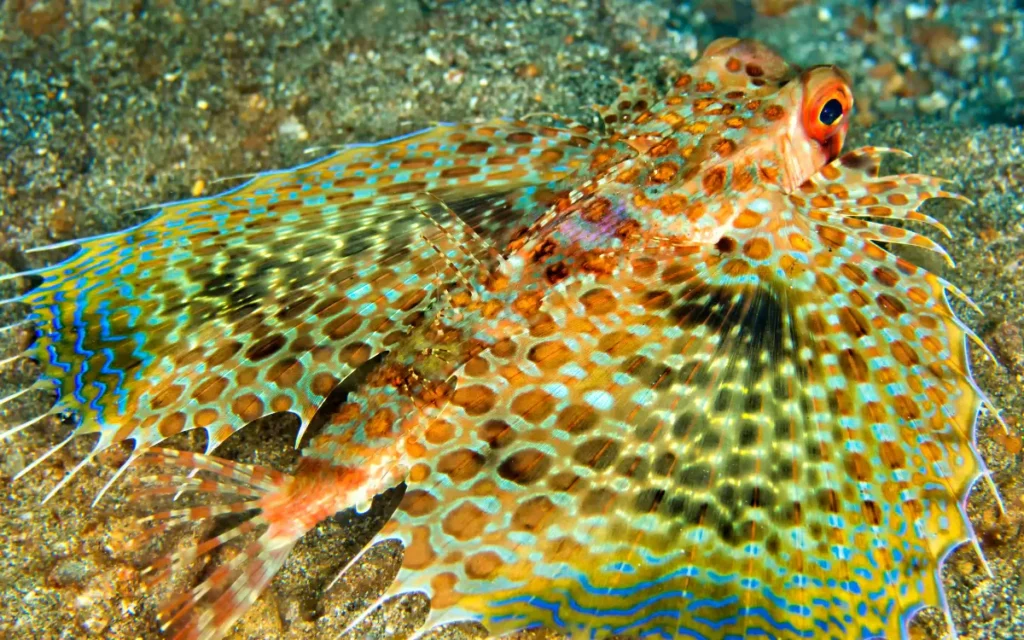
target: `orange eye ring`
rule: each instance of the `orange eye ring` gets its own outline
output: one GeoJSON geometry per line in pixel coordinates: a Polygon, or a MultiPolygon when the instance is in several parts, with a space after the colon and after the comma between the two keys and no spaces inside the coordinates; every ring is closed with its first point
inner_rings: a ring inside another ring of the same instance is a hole
{"type": "Polygon", "coordinates": [[[845,124],[853,105],[852,95],[847,84],[840,77],[833,75],[823,82],[809,83],[807,97],[803,106],[802,115],[803,126],[808,136],[824,146],[845,124]]]}

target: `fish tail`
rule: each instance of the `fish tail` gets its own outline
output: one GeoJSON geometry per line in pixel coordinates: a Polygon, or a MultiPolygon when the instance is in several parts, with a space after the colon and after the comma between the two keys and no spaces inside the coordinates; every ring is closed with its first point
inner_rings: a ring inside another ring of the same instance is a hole
{"type": "Polygon", "coordinates": [[[180,525],[201,522],[217,517],[250,513],[249,517],[231,528],[190,547],[158,558],[143,573],[148,586],[154,586],[178,571],[230,543],[238,545],[238,554],[218,563],[197,585],[166,600],[157,612],[161,631],[176,640],[205,640],[224,637],[239,618],[244,615],[280,569],[298,540],[323,520],[337,512],[366,501],[366,492],[376,493],[365,470],[303,459],[295,475],[288,475],[264,467],[241,464],[206,455],[154,447],[142,457],[142,463],[167,467],[171,470],[139,477],[135,498],[203,493],[203,505],[158,511],[139,520],[146,532],[135,543],[146,543],[180,525]],[[207,504],[221,498],[221,504],[207,504]]]}

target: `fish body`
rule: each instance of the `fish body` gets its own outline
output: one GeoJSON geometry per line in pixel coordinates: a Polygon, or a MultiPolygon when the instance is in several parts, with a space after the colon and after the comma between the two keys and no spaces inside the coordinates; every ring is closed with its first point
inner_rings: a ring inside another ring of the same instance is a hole
{"type": "Polygon", "coordinates": [[[906,638],[908,621],[924,606],[945,606],[938,569],[950,549],[973,537],[962,504],[982,469],[972,431],[984,398],[969,375],[965,328],[946,302],[950,284],[886,249],[901,242],[942,252],[936,243],[891,221],[937,222],[917,210],[929,198],[953,197],[936,177],[881,174],[882,148],[841,153],[854,98],[845,73],[829,65],[798,72],[758,42],[717,40],[662,98],[643,82],[627,88],[602,114],[603,131],[509,121],[443,126],[376,145],[355,146],[299,169],[263,176],[229,194],[173,205],[136,229],[86,241],[73,259],[38,272],[42,283],[22,297],[39,329],[31,352],[59,396],[53,411],[78,415],[78,433],[100,433],[97,450],[133,439],[136,457],[175,470],[147,478],[149,494],[207,491],[217,506],[172,510],[146,518],[156,533],[183,522],[254,509],[252,518],[198,547],[156,563],[162,575],[247,532],[257,540],[160,612],[165,630],[181,638],[221,638],[259,595],[304,533],[337,511],[366,508],[374,496],[405,483],[401,505],[374,540],[397,539],[406,547],[402,568],[384,597],[421,591],[432,603],[426,629],[457,620],[479,620],[494,634],[543,626],[586,639],[623,634],[660,638],[906,638]],[[246,424],[273,411],[295,412],[304,429],[330,391],[360,368],[370,370],[322,431],[308,440],[294,475],[153,446],[184,429],[206,428],[212,448],[246,424]]]}

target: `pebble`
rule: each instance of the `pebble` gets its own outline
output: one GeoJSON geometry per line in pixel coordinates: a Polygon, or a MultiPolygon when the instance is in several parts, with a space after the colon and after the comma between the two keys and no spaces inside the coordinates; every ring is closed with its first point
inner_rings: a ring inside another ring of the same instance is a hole
{"type": "Polygon", "coordinates": [[[950,101],[941,91],[935,91],[930,94],[922,97],[917,100],[917,106],[923,113],[932,114],[945,110],[950,106],[950,101]]]}
{"type": "Polygon", "coordinates": [[[97,569],[94,563],[87,559],[81,559],[71,557],[60,560],[48,576],[48,580],[53,586],[60,587],[74,587],[83,585],[86,581],[96,573],[97,569]]]}
{"type": "Polygon", "coordinates": [[[290,116],[281,122],[278,126],[278,134],[282,137],[302,141],[309,139],[309,133],[305,126],[294,116],[290,116]]]}

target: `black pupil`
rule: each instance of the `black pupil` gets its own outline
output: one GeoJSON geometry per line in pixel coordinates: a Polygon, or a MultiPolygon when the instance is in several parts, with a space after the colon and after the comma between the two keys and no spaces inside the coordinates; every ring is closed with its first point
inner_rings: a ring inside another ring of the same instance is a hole
{"type": "Polygon", "coordinates": [[[822,123],[826,125],[831,125],[839,119],[843,114],[843,108],[840,102],[836,99],[830,99],[823,107],[820,113],[819,118],[822,123]]]}

